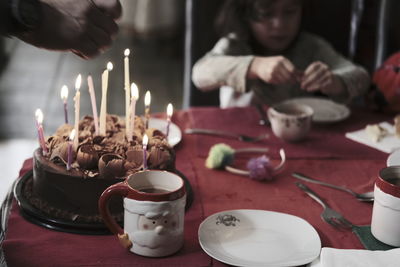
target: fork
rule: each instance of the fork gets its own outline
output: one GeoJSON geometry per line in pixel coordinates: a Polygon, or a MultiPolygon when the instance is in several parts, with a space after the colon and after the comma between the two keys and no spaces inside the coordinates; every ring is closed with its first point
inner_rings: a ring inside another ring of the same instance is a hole
{"type": "Polygon", "coordinates": [[[307,194],[316,201],[324,208],[322,213],[321,214],[321,218],[326,222],[332,226],[336,228],[343,229],[352,229],[354,225],[343,216],[343,215],[329,207],[327,203],[322,200],[320,196],[305,185],[299,182],[296,182],[296,185],[307,194]]]}
{"type": "Polygon", "coordinates": [[[189,128],[185,130],[186,135],[187,134],[205,134],[212,135],[229,137],[237,139],[240,141],[249,142],[255,142],[260,141],[269,137],[269,134],[263,134],[258,136],[252,137],[254,136],[250,136],[228,132],[218,130],[208,129],[193,128],[189,128]]]}

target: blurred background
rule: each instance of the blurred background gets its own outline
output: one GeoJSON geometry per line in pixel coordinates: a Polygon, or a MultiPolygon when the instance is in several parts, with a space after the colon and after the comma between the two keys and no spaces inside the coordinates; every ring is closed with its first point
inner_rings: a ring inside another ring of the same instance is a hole
{"type": "Polygon", "coordinates": [[[41,108],[44,114],[44,127],[47,134],[52,134],[64,121],[63,104],[60,95],[61,87],[65,84],[69,89],[68,105],[69,109],[69,116],[73,121],[74,103],[73,98],[75,94],[74,86],[77,75],[81,72],[83,80],[81,91],[81,114],[92,114],[86,78],[90,73],[94,80],[98,109],[100,108],[101,92],[101,75],[109,60],[115,66],[109,75],[108,108],[108,113],[123,115],[125,111],[125,99],[123,63],[125,49],[130,48],[130,73],[131,81],[136,83],[139,88],[140,98],[137,105],[137,112],[142,113],[144,103],[143,99],[145,91],[149,90],[152,95],[151,108],[153,112],[165,111],[167,105],[170,101],[176,109],[181,109],[183,54],[184,11],[184,0],[154,0],[150,1],[134,0],[121,1],[123,6],[123,18],[119,21],[120,31],[111,48],[104,53],[91,60],[84,60],[71,53],[63,53],[43,50],[32,46],[16,39],[3,38],[3,45],[2,70],[0,78],[0,121],[3,127],[0,127],[0,138],[4,139],[15,138],[35,138],[36,134],[34,118],[35,109],[41,108]]]}
{"type": "MultiPolygon", "coordinates": [[[[191,68],[195,61],[211,48],[218,39],[214,30],[214,18],[224,0],[121,0],[124,15],[120,21],[120,32],[112,47],[103,54],[91,60],[83,60],[73,54],[48,51],[36,48],[16,39],[2,38],[0,42],[0,155],[0,198],[8,189],[10,184],[17,176],[23,160],[30,157],[34,148],[37,147],[34,113],[37,108],[41,108],[44,114],[44,127],[46,135],[50,135],[64,122],[63,105],[60,95],[61,86],[65,84],[69,87],[69,117],[73,118],[74,81],[79,72],[85,80],[81,88],[81,114],[92,114],[86,79],[88,74],[92,75],[94,80],[98,109],[100,106],[101,74],[109,60],[115,65],[110,74],[108,97],[108,113],[124,115],[123,62],[123,53],[126,48],[130,48],[130,78],[138,85],[140,97],[137,106],[137,114],[143,114],[143,99],[145,91],[149,90],[152,96],[151,107],[152,112],[165,112],[168,103],[172,103],[175,110],[200,105],[218,105],[218,92],[200,93],[190,81],[191,68]]],[[[391,54],[400,49],[400,19],[398,15],[400,10],[400,0],[305,0],[304,28],[325,37],[338,51],[366,67],[371,73],[391,54]]]]}

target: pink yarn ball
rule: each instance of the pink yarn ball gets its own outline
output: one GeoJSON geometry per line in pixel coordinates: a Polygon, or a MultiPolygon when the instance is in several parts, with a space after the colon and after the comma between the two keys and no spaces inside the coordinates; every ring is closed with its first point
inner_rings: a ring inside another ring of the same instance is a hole
{"type": "Polygon", "coordinates": [[[269,158],[264,155],[259,157],[250,159],[247,164],[247,167],[249,171],[249,177],[256,180],[260,181],[264,181],[265,180],[269,181],[273,180],[273,168],[270,164],[270,162],[269,158]]]}

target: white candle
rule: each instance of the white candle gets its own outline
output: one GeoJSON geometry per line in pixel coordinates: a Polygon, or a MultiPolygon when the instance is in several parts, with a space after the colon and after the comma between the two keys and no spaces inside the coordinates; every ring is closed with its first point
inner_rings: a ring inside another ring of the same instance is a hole
{"type": "Polygon", "coordinates": [[[74,98],[75,104],[75,119],[74,123],[75,135],[73,146],[74,150],[77,151],[79,143],[79,132],[80,106],[80,96],[81,78],[81,74],[79,74],[76,79],[75,83],[75,87],[76,93],[74,98]]]}
{"type": "Polygon", "coordinates": [[[102,75],[102,97],[101,102],[100,119],[99,123],[100,125],[99,129],[100,133],[100,135],[106,135],[106,125],[107,105],[107,97],[108,81],[109,71],[113,70],[113,66],[111,62],[107,62],[107,67],[104,71],[102,75]]]}
{"type": "Polygon", "coordinates": [[[131,109],[130,118],[130,122],[127,124],[130,124],[128,130],[129,128],[128,136],[128,140],[131,141],[134,130],[135,124],[135,112],[136,102],[139,97],[139,94],[137,85],[134,82],[133,84],[132,82],[130,92],[131,90],[131,106],[130,104],[131,109]]]}
{"type": "Polygon", "coordinates": [[[95,132],[96,135],[99,135],[99,126],[98,117],[96,100],[94,86],[93,80],[90,74],[87,79],[89,92],[91,100],[92,110],[94,122],[95,132]]]}
{"type": "Polygon", "coordinates": [[[130,51],[129,49],[125,49],[124,54],[124,83],[125,89],[128,89],[129,91],[130,81],[129,64],[129,59],[130,51]]]}
{"type": "Polygon", "coordinates": [[[148,90],[145,94],[144,102],[145,106],[145,121],[146,119],[145,125],[146,129],[148,129],[150,116],[150,109],[151,99],[151,95],[149,91],[148,90]]]}
{"type": "Polygon", "coordinates": [[[68,171],[71,169],[72,161],[72,156],[73,158],[72,151],[73,141],[75,137],[75,129],[73,129],[70,134],[68,142],[67,159],[67,167],[66,167],[68,171]]]}
{"type": "Polygon", "coordinates": [[[147,134],[144,134],[142,143],[143,145],[143,168],[146,170],[148,168],[147,163],[147,150],[148,138],[147,134]]]}
{"type": "Polygon", "coordinates": [[[38,109],[35,111],[36,123],[38,134],[38,138],[39,144],[42,149],[42,153],[44,156],[47,155],[48,151],[45,143],[43,125],[42,126],[43,118],[43,114],[41,110],[39,109],[38,109]]]}
{"type": "Polygon", "coordinates": [[[129,108],[130,102],[130,87],[129,60],[130,49],[125,49],[124,54],[124,79],[125,99],[125,116],[126,130],[127,134],[129,131],[130,111],[130,106],[129,108]]]}
{"type": "Polygon", "coordinates": [[[68,124],[68,112],[67,114],[68,110],[67,106],[68,92],[68,87],[65,85],[63,85],[61,89],[61,99],[63,100],[64,108],[64,115],[65,123],[68,124]]]}
{"type": "Polygon", "coordinates": [[[166,133],[167,139],[168,139],[170,127],[172,114],[173,114],[173,107],[171,103],[170,102],[167,106],[167,126],[166,133]]]}

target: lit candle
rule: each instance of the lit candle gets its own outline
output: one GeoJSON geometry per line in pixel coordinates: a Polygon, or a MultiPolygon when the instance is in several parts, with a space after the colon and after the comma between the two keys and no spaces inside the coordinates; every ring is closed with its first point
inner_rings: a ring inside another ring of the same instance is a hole
{"type": "Polygon", "coordinates": [[[70,134],[68,142],[67,159],[67,170],[69,171],[71,169],[72,159],[72,152],[73,140],[75,140],[75,129],[73,129],[70,134]]]}
{"type": "Polygon", "coordinates": [[[74,98],[75,104],[75,118],[74,125],[75,133],[75,137],[73,145],[74,145],[74,150],[77,151],[79,142],[79,132],[80,106],[80,96],[81,78],[81,74],[79,74],[76,79],[75,83],[75,87],[76,93],[74,98]]]}
{"type": "Polygon", "coordinates": [[[148,90],[145,94],[144,102],[145,106],[145,120],[146,120],[145,124],[145,128],[148,129],[150,116],[150,107],[151,99],[151,95],[149,91],[148,90]]]}
{"type": "Polygon", "coordinates": [[[172,114],[173,114],[173,107],[171,103],[170,102],[167,106],[167,126],[166,133],[167,139],[168,139],[170,127],[172,114]]]}
{"type": "Polygon", "coordinates": [[[94,122],[95,132],[96,135],[99,135],[99,126],[97,109],[95,93],[94,88],[94,84],[91,75],[89,75],[87,79],[89,92],[91,100],[92,110],[94,122]]]}
{"type": "Polygon", "coordinates": [[[129,49],[125,49],[124,54],[124,79],[125,99],[125,120],[127,133],[129,128],[130,114],[130,107],[129,109],[130,101],[130,86],[129,65],[129,57],[130,51],[129,49]]]}
{"type": "Polygon", "coordinates": [[[68,111],[67,107],[68,91],[68,87],[65,85],[63,85],[61,89],[61,98],[63,101],[64,107],[64,111],[65,123],[68,124],[68,115],[67,111],[68,111]]]}
{"type": "Polygon", "coordinates": [[[142,144],[143,142],[143,167],[146,171],[147,167],[147,150],[148,138],[147,134],[144,134],[142,144]]]}
{"type": "Polygon", "coordinates": [[[111,62],[107,62],[107,67],[102,74],[102,97],[101,102],[100,119],[99,123],[100,125],[99,129],[100,133],[100,135],[106,135],[106,124],[107,104],[107,97],[108,81],[109,71],[113,70],[113,66],[111,62]]]}
{"type": "Polygon", "coordinates": [[[37,130],[38,132],[38,136],[39,144],[42,149],[42,153],[44,156],[47,155],[48,151],[45,143],[43,125],[42,126],[43,118],[43,114],[41,110],[39,109],[37,109],[35,113],[37,130]]]}
{"type": "Polygon", "coordinates": [[[131,90],[131,102],[130,106],[131,108],[130,119],[130,123],[127,124],[129,125],[128,132],[128,140],[131,141],[134,130],[135,124],[135,112],[136,102],[139,97],[139,94],[137,85],[134,82],[133,84],[132,82],[130,92],[131,90]]]}

